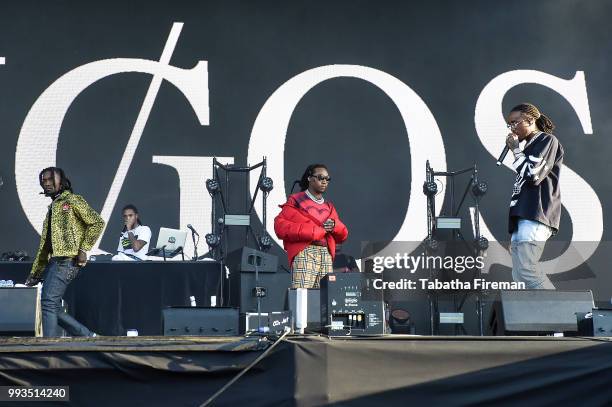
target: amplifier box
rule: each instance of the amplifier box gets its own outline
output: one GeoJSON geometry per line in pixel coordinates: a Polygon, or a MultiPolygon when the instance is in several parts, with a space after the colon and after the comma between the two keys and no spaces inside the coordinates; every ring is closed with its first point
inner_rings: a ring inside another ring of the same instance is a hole
{"type": "Polygon", "coordinates": [[[170,307],[162,310],[162,320],[164,336],[239,336],[239,312],[238,308],[221,307],[170,307]]]}
{"type": "Polygon", "coordinates": [[[241,332],[245,333],[256,332],[276,334],[283,334],[285,327],[291,328],[292,321],[291,320],[291,311],[277,311],[279,312],[260,313],[262,314],[254,313],[246,313],[241,321],[241,332]],[[244,325],[242,327],[242,321],[244,321],[244,325]],[[258,331],[258,324],[260,328],[258,331]]]}
{"type": "Polygon", "coordinates": [[[355,273],[330,273],[323,277],[320,284],[321,323],[323,332],[330,336],[369,335],[380,335],[385,333],[384,307],[383,300],[383,290],[374,288],[373,281],[381,278],[379,274],[353,272],[355,273]]]}

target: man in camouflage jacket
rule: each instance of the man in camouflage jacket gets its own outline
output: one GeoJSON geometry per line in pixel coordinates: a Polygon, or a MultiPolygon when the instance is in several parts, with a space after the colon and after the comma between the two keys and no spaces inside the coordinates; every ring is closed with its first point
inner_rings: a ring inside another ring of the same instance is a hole
{"type": "Polygon", "coordinates": [[[46,196],[51,198],[52,202],[45,218],[38,252],[26,284],[33,285],[44,280],[41,298],[43,336],[48,337],[58,336],[58,324],[72,336],[95,336],[95,334],[61,309],[61,300],[69,284],[87,262],[87,251],[94,246],[104,227],[104,221],[87,203],[81,196],[73,193],[70,182],[60,168],[52,167],[43,170],[40,174],[40,183],[46,196]]]}

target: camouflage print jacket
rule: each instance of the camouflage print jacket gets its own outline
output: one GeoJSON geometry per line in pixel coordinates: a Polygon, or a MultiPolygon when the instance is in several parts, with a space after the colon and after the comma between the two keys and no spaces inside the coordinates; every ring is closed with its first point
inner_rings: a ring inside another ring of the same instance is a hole
{"type": "Polygon", "coordinates": [[[39,249],[30,274],[30,278],[41,278],[44,270],[49,261],[50,257],[76,257],[80,249],[86,251],[90,250],[94,245],[102,232],[104,226],[104,222],[100,215],[93,210],[81,196],[65,190],[51,203],[52,219],[51,241],[53,253],[49,253],[49,248],[47,241],[49,214],[45,217],[39,249]]]}

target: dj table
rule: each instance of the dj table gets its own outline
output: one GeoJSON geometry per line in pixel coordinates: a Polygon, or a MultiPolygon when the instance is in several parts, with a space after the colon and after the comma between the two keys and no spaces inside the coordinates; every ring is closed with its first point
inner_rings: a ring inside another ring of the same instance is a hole
{"type": "MultiPolygon", "coordinates": [[[[86,326],[101,335],[126,335],[127,329],[137,329],[140,335],[162,335],[162,309],[169,306],[190,306],[190,296],[194,296],[197,306],[211,306],[211,296],[216,296],[216,304],[221,305],[221,282],[222,272],[220,264],[216,262],[89,262],[79,275],[70,285],[64,297],[69,313],[86,326]]],[[[31,270],[32,262],[0,262],[0,279],[23,283],[31,270]]]]}

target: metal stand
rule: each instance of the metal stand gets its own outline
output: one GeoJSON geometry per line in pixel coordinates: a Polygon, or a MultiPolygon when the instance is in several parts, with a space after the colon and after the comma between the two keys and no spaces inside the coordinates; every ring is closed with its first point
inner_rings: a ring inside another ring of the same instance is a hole
{"type": "Polygon", "coordinates": [[[196,240],[196,235],[194,231],[195,230],[191,230],[192,239],[194,247],[194,252],[192,260],[195,261],[199,260],[198,259],[198,255],[197,246],[199,242],[199,235],[197,241],[196,240]]]}
{"type": "MultiPolygon", "coordinates": [[[[478,180],[478,172],[476,164],[471,167],[457,171],[435,172],[427,160],[426,165],[426,180],[422,191],[427,195],[427,229],[426,250],[430,253],[436,250],[438,243],[435,239],[440,220],[435,215],[435,197],[437,193],[437,188],[434,177],[446,177],[448,181],[450,200],[450,222],[456,219],[467,196],[470,191],[473,198],[475,211],[474,222],[474,240],[472,244],[466,241],[459,227],[451,226],[446,227],[451,230],[451,241],[462,241],[475,257],[482,255],[488,246],[488,240],[480,235],[479,220],[479,200],[486,193],[487,187],[486,183],[478,180]],[[459,204],[455,208],[455,178],[460,175],[470,173],[471,175],[459,204]]],[[[437,334],[439,326],[438,309],[438,294],[434,292],[429,294],[430,304],[430,313],[431,335],[437,334]]],[[[484,335],[484,322],[482,296],[481,290],[475,290],[479,332],[480,336],[484,335]]],[[[461,310],[469,294],[467,292],[457,304],[457,294],[453,296],[455,311],[461,310]]],[[[481,268],[476,268],[476,278],[481,278],[481,268]]],[[[430,270],[430,280],[433,276],[433,270],[430,270]]],[[[466,333],[464,327],[460,325],[461,330],[466,333]]],[[[459,326],[455,325],[455,334],[459,326]]]]}
{"type": "MultiPolygon", "coordinates": [[[[258,250],[267,251],[272,245],[272,240],[266,231],[267,208],[267,198],[273,187],[273,181],[266,175],[267,161],[265,156],[262,161],[252,166],[239,166],[231,164],[222,164],[213,157],[213,178],[206,181],[206,187],[213,200],[211,215],[211,233],[205,237],[210,250],[211,257],[223,264],[229,250],[228,245],[227,232],[229,227],[246,227],[245,232],[244,246],[248,246],[250,238],[254,240],[258,250]],[[245,174],[245,207],[240,213],[230,213],[230,197],[229,193],[231,185],[229,177],[230,173],[245,174]],[[262,231],[258,238],[255,234],[252,219],[255,214],[255,203],[260,189],[262,193],[262,231]],[[255,192],[250,199],[250,177],[251,171],[261,168],[255,192]],[[217,206],[220,206],[221,214],[217,214],[217,206]],[[225,175],[221,178],[221,170],[225,175]]],[[[259,319],[261,319],[261,298],[257,296],[257,303],[259,319]]],[[[255,273],[255,285],[259,286],[259,275],[256,264],[255,273]]],[[[220,304],[225,305],[223,297],[220,304]]],[[[223,265],[220,272],[223,273],[223,265]]]]}
{"type": "Polygon", "coordinates": [[[152,256],[158,256],[160,252],[161,253],[163,257],[163,262],[167,261],[167,258],[172,258],[179,254],[180,252],[183,261],[185,260],[183,248],[182,246],[170,252],[169,253],[166,249],[166,245],[165,245],[160,248],[158,248],[151,250],[146,254],[152,256]]]}

